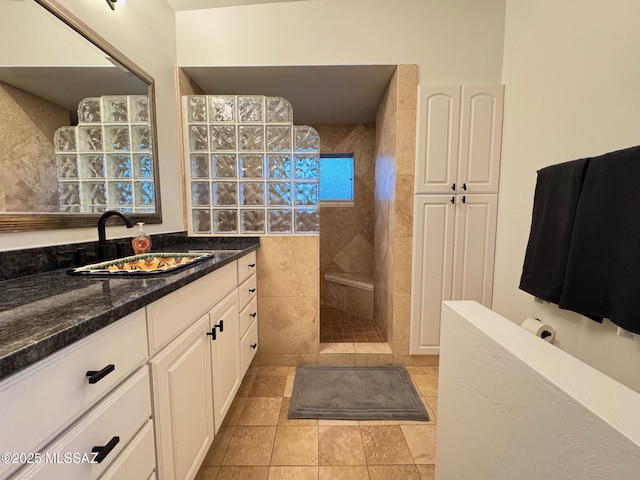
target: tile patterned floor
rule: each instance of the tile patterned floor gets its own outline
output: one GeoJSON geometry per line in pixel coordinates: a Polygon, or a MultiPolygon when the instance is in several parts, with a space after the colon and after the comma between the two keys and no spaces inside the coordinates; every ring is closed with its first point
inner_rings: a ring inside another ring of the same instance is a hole
{"type": "Polygon", "coordinates": [[[383,337],[377,327],[372,320],[357,316],[335,308],[324,305],[320,306],[320,341],[323,343],[373,343],[384,342],[383,337]]]}
{"type": "Polygon", "coordinates": [[[195,480],[433,480],[435,473],[435,446],[437,411],[437,393],[438,367],[407,367],[416,388],[430,415],[430,422],[391,421],[288,420],[287,416],[295,373],[295,367],[251,367],[195,480]]]}

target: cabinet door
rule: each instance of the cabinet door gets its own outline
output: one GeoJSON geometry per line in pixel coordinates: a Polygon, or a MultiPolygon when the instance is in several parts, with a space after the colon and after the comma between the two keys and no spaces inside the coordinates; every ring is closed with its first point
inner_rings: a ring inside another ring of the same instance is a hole
{"type": "Polygon", "coordinates": [[[158,477],[162,480],[181,480],[194,478],[213,440],[213,410],[210,353],[210,340],[206,334],[209,329],[209,315],[203,315],[198,321],[172,342],[150,361],[153,386],[156,426],[156,443],[158,451],[158,477]]]}
{"type": "Polygon", "coordinates": [[[425,193],[441,193],[454,192],[457,175],[459,135],[460,103],[460,86],[419,86],[418,97],[416,168],[415,193],[425,193]]]}
{"type": "Polygon", "coordinates": [[[238,292],[234,291],[209,312],[210,328],[215,330],[215,337],[211,344],[211,358],[213,381],[214,410],[215,432],[217,433],[233,400],[242,380],[240,355],[240,337],[238,299],[238,292]]]}
{"type": "Polygon", "coordinates": [[[490,308],[492,297],[497,211],[497,194],[475,194],[473,195],[458,196],[456,216],[454,268],[452,300],[474,300],[490,308]]]}
{"type": "Polygon", "coordinates": [[[490,86],[462,86],[460,153],[458,165],[458,193],[498,193],[498,188],[502,133],[503,105],[503,95],[504,89],[502,85],[490,86]]]}
{"type": "Polygon", "coordinates": [[[414,232],[410,348],[410,354],[437,354],[439,350],[440,336],[440,313],[442,301],[451,299],[451,291],[453,264],[453,244],[455,209],[455,197],[451,195],[420,195],[415,197],[414,208],[414,232]]]}

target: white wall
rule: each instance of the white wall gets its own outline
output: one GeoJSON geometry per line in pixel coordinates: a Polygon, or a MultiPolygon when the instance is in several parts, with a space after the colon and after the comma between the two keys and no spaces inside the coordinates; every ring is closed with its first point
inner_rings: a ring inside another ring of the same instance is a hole
{"type": "Polygon", "coordinates": [[[532,296],[519,290],[518,286],[529,232],[537,169],[549,165],[640,144],[640,64],[637,60],[640,52],[640,32],[636,21],[640,16],[640,3],[635,0],[622,0],[606,6],[596,0],[511,0],[507,2],[503,78],[505,86],[505,108],[493,309],[519,324],[525,317],[536,316],[555,327],[558,346],[640,392],[640,340],[628,340],[616,336],[616,327],[608,321],[602,325],[552,305],[535,304],[532,296]]]}
{"type": "MultiPolygon", "coordinates": [[[[144,228],[151,233],[184,231],[181,185],[181,166],[179,156],[179,136],[175,74],[176,50],[174,12],[165,1],[151,0],[133,0],[117,5],[115,11],[111,11],[105,1],[91,0],[59,0],[58,3],[69,10],[155,79],[158,142],[163,223],[159,225],[150,225],[144,228]]],[[[97,240],[96,228],[0,234],[0,249],[5,250],[86,241],[97,240]]],[[[109,227],[108,238],[130,236],[125,227],[109,227]]],[[[41,33],[46,36],[46,31],[41,33]]]]}
{"type": "Polygon", "coordinates": [[[235,66],[419,64],[419,82],[439,83],[444,82],[495,83],[500,81],[502,57],[505,0],[394,0],[312,0],[300,2],[279,3],[177,12],[178,63],[183,66],[235,66]]]}
{"type": "Polygon", "coordinates": [[[448,302],[443,306],[440,366],[438,421],[438,440],[436,450],[436,480],[541,480],[569,479],[584,480],[637,480],[640,469],[640,417],[631,413],[640,410],[640,395],[598,371],[512,323],[476,302],[448,302]]]}

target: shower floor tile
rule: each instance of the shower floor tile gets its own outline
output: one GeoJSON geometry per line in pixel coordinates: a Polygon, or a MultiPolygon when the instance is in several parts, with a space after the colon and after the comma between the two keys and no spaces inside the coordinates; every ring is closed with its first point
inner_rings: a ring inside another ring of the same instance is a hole
{"type": "Polygon", "coordinates": [[[373,343],[384,342],[384,338],[377,327],[371,319],[366,319],[332,307],[322,305],[320,308],[320,343],[373,343]]]}

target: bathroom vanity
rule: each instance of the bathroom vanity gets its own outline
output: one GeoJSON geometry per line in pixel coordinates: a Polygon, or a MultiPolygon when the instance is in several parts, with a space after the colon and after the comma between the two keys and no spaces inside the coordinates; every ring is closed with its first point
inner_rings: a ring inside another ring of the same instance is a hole
{"type": "MultiPolygon", "coordinates": [[[[256,253],[259,243],[245,240],[222,260],[211,258],[177,272],[129,278],[81,277],[69,275],[63,269],[0,282],[3,306],[0,312],[0,404],[3,412],[0,433],[0,479],[190,479],[194,478],[257,350],[258,336],[256,253]]],[[[194,245],[183,245],[183,251],[193,250],[194,245]]]]}

